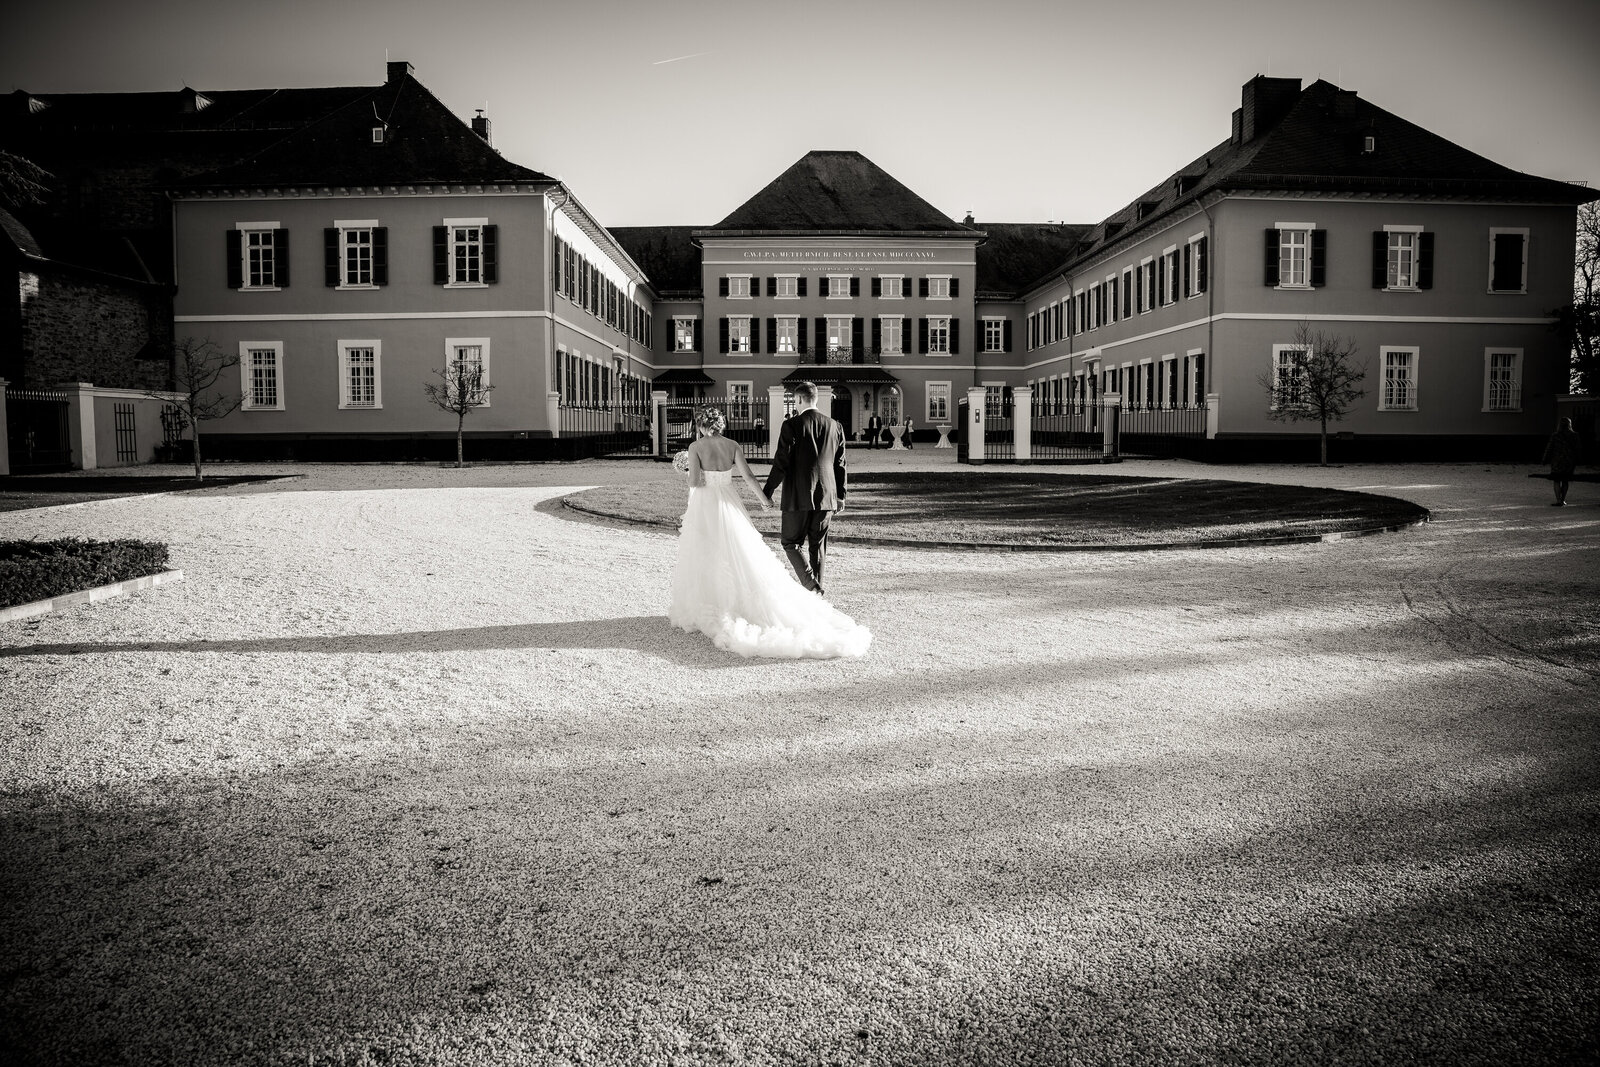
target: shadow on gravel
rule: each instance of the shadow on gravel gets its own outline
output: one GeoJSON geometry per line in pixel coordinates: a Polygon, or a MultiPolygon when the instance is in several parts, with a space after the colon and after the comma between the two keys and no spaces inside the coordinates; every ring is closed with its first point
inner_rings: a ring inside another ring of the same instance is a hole
{"type": "Polygon", "coordinates": [[[298,477],[294,475],[213,475],[200,482],[190,476],[27,476],[0,477],[0,512],[22,510],[82,502],[161,493],[206,490],[298,477]]]}

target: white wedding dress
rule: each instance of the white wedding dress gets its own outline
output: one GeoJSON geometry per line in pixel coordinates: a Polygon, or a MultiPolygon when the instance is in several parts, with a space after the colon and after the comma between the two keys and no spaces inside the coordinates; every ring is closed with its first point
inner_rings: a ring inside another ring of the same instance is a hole
{"type": "Polygon", "coordinates": [[[793,658],[861,657],[867,652],[872,633],[800,585],[751,523],[734,483],[735,471],[704,471],[705,487],[690,487],[673,573],[668,621],[684,630],[704,632],[720,648],[748,657],[793,658]]]}

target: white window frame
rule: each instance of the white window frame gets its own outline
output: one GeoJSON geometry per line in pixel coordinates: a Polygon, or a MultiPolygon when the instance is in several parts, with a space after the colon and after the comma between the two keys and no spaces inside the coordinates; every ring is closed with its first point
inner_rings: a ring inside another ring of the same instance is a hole
{"type": "Polygon", "coordinates": [[[280,411],[285,410],[284,380],[284,341],[240,341],[239,346],[239,361],[242,393],[241,410],[265,411],[269,410],[280,411]],[[274,354],[274,394],[277,402],[270,404],[256,404],[253,386],[253,365],[251,352],[256,350],[271,350],[274,354]]]}
{"type": "Polygon", "coordinates": [[[699,321],[699,316],[693,316],[673,315],[673,344],[672,353],[694,352],[699,350],[694,347],[694,335],[695,323],[699,321]],[[687,342],[690,347],[680,347],[680,328],[683,324],[687,324],[687,342]]]}
{"type": "Polygon", "coordinates": [[[1154,255],[1142,258],[1139,267],[1139,283],[1141,287],[1142,294],[1140,315],[1150,313],[1156,308],[1156,268],[1154,255]]]}
{"type": "Polygon", "coordinates": [[[851,299],[851,281],[853,276],[849,274],[827,273],[829,288],[828,300],[846,300],[851,299]]]}
{"type": "Polygon", "coordinates": [[[1378,410],[1416,412],[1419,408],[1419,374],[1420,348],[1416,346],[1379,346],[1379,365],[1382,376],[1378,384],[1378,410]],[[1388,356],[1403,353],[1409,357],[1405,364],[1408,372],[1405,378],[1409,402],[1400,404],[1390,403],[1389,394],[1388,356]]]}
{"type": "Polygon", "coordinates": [[[446,218],[442,220],[446,231],[446,263],[447,277],[445,288],[486,288],[488,283],[483,280],[484,252],[483,230],[488,224],[487,217],[470,218],[446,218]],[[472,241],[458,241],[457,229],[477,229],[477,280],[457,280],[457,250],[459,245],[472,246],[472,241]]]}
{"type": "Polygon", "coordinates": [[[941,275],[927,275],[929,293],[927,299],[934,300],[949,300],[953,298],[949,295],[950,283],[953,275],[945,274],[941,275]],[[937,293],[936,290],[943,290],[937,293]]]}
{"type": "Polygon", "coordinates": [[[1191,236],[1186,240],[1187,255],[1191,264],[1188,283],[1185,287],[1185,298],[1192,298],[1204,295],[1199,288],[1200,276],[1200,259],[1198,253],[1198,244],[1208,236],[1203,232],[1191,236]]]}
{"type": "Polygon", "coordinates": [[[727,384],[728,390],[728,408],[727,416],[730,420],[735,419],[743,421],[749,421],[752,415],[753,407],[753,382],[748,380],[738,381],[729,380],[727,384]],[[736,398],[742,387],[743,397],[742,401],[736,398]]]}
{"type": "Polygon", "coordinates": [[[1528,264],[1531,239],[1529,227],[1490,227],[1488,239],[1488,249],[1487,292],[1492,295],[1518,295],[1527,293],[1528,264]],[[1520,234],[1522,238],[1522,254],[1521,283],[1519,289],[1494,289],[1495,238],[1501,234],[1520,234]]]}
{"type": "Polygon", "coordinates": [[[754,318],[749,315],[728,316],[729,332],[729,354],[749,354],[753,351],[751,341],[754,318]],[[738,333],[742,329],[742,338],[738,333]]]}
{"type": "Polygon", "coordinates": [[[1422,225],[1384,225],[1382,229],[1386,236],[1386,271],[1384,291],[1409,292],[1420,291],[1417,283],[1420,266],[1420,235],[1423,231],[1422,225]],[[1402,253],[1409,251],[1410,268],[1408,277],[1400,272],[1399,263],[1402,253]],[[1403,237],[1409,237],[1409,249],[1398,247],[1396,240],[1403,237]]]}
{"type": "Polygon", "coordinates": [[[1521,399],[1524,351],[1521,347],[1491,346],[1484,349],[1483,412],[1520,412],[1522,408],[1521,399]],[[1494,381],[1492,377],[1493,357],[1497,355],[1512,355],[1512,374],[1510,380],[1514,395],[1513,400],[1503,405],[1495,405],[1493,395],[1494,381]]]}
{"type": "Polygon", "coordinates": [[[880,298],[885,299],[899,300],[906,298],[905,287],[905,276],[900,274],[880,275],[880,298]],[[895,293],[888,292],[891,281],[894,285],[895,293]]]}
{"type": "Polygon", "coordinates": [[[278,280],[281,275],[279,264],[279,252],[275,232],[283,227],[277,221],[237,222],[234,228],[240,231],[241,279],[240,291],[268,292],[281,290],[278,280]],[[251,235],[272,232],[272,283],[251,284],[251,235]]]}
{"type": "Polygon", "coordinates": [[[1277,386],[1281,379],[1280,369],[1283,364],[1283,354],[1289,352],[1309,352],[1311,348],[1302,344],[1285,343],[1272,345],[1272,360],[1269,371],[1270,379],[1274,385],[1269,404],[1269,410],[1277,410],[1277,386]]]}
{"type": "Polygon", "coordinates": [[[798,274],[778,274],[773,276],[776,280],[775,293],[775,299],[799,299],[798,292],[798,274]]]}
{"type": "Polygon", "coordinates": [[[336,342],[339,358],[339,409],[374,410],[382,409],[382,343],[380,339],[353,340],[341,339],[336,342]],[[350,354],[353,349],[370,349],[372,353],[372,369],[373,401],[369,403],[356,403],[353,397],[351,377],[352,364],[350,354]]]}
{"type": "Polygon", "coordinates": [[[1182,284],[1182,276],[1178,245],[1173,245],[1165,248],[1160,255],[1159,268],[1163,272],[1165,280],[1165,300],[1162,304],[1163,307],[1170,306],[1178,301],[1182,284]]]}
{"type": "Polygon", "coordinates": [[[1134,290],[1136,271],[1134,267],[1130,266],[1123,269],[1121,276],[1120,289],[1122,304],[1121,310],[1125,310],[1127,314],[1121,317],[1130,318],[1136,314],[1135,309],[1134,290]]]}
{"type": "Polygon", "coordinates": [[[925,382],[925,402],[924,407],[925,421],[929,423],[949,423],[953,420],[952,395],[952,382],[947,380],[925,382]],[[943,414],[935,414],[935,400],[943,400],[943,414]]]}
{"type": "Polygon", "coordinates": [[[950,334],[950,326],[953,316],[928,316],[928,355],[947,356],[951,355],[949,342],[950,334]],[[936,345],[936,331],[941,331],[939,340],[936,345]]]}
{"type": "Polygon", "coordinates": [[[751,282],[753,276],[748,274],[728,275],[728,300],[737,299],[741,300],[752,299],[754,295],[752,291],[751,282]],[[736,283],[742,284],[743,292],[735,292],[736,283]]]}
{"type": "Polygon", "coordinates": [[[353,233],[366,233],[367,271],[369,279],[374,277],[375,260],[373,233],[379,224],[377,219],[366,220],[335,220],[334,225],[338,232],[338,283],[335,288],[339,290],[367,290],[380,288],[375,282],[351,282],[348,264],[349,235],[353,233]]]}
{"type": "Polygon", "coordinates": [[[776,342],[774,355],[795,355],[798,351],[798,324],[800,320],[798,316],[776,316],[776,342]]]}
{"type": "MultiPolygon", "coordinates": [[[[464,347],[480,347],[480,362],[482,369],[481,385],[486,391],[492,384],[490,356],[491,352],[491,339],[487,337],[460,337],[445,339],[443,350],[445,370],[447,374],[456,357],[457,349],[464,347]]],[[[485,392],[483,402],[479,407],[491,407],[492,392],[485,392]]],[[[589,357],[584,355],[584,362],[590,362],[589,357]]]]}
{"type": "Polygon", "coordinates": [[[979,383],[985,391],[985,407],[984,416],[986,420],[991,420],[1003,418],[1004,403],[1004,394],[1007,383],[1000,381],[984,381],[979,383]]]}
{"type": "Polygon", "coordinates": [[[1316,228],[1313,222],[1275,222],[1278,233],[1279,267],[1278,290],[1308,290],[1313,288],[1311,283],[1312,233],[1316,228]],[[1293,266],[1296,249],[1303,249],[1303,258],[1300,263],[1301,276],[1299,281],[1286,280],[1293,276],[1288,267],[1293,266]],[[1297,244],[1292,237],[1295,233],[1300,235],[1302,241],[1297,244]]]}
{"type": "Polygon", "coordinates": [[[905,332],[905,316],[899,314],[879,316],[880,325],[881,355],[906,355],[905,332]],[[895,341],[893,349],[889,343],[892,323],[895,341]]]}
{"type": "Polygon", "coordinates": [[[825,317],[827,336],[821,340],[826,346],[827,351],[852,351],[853,344],[854,316],[829,315],[825,317]],[[830,339],[835,336],[841,338],[836,344],[830,339]]]}
{"type": "MultiPolygon", "coordinates": [[[[1004,351],[1004,326],[1006,319],[1002,316],[984,316],[981,321],[984,329],[983,341],[985,353],[1000,353],[1004,351]]],[[[1039,312],[1042,317],[1047,312],[1039,312]]],[[[1045,320],[1041,318],[1041,326],[1045,320]]]]}
{"type": "Polygon", "coordinates": [[[1106,276],[1103,283],[1106,296],[1107,312],[1106,324],[1110,325],[1120,321],[1120,289],[1119,276],[1116,272],[1106,276]]]}

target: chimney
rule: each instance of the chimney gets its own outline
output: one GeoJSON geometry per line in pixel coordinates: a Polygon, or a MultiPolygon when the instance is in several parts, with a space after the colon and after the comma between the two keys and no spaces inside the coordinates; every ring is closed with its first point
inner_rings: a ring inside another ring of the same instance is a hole
{"type": "Polygon", "coordinates": [[[1248,142],[1268,132],[1282,120],[1299,97],[1301,90],[1301,81],[1297,78],[1274,78],[1258,75],[1243,85],[1239,138],[1240,143],[1248,142]]]}
{"type": "Polygon", "coordinates": [[[1231,143],[1238,144],[1242,142],[1242,108],[1236,108],[1232,113],[1231,136],[1231,143]]]}
{"type": "Polygon", "coordinates": [[[386,84],[392,84],[405,77],[413,75],[413,66],[408,61],[387,61],[386,66],[387,73],[386,84]]]}
{"type": "Polygon", "coordinates": [[[491,121],[486,118],[482,109],[477,109],[476,115],[471,121],[471,127],[474,133],[480,137],[487,144],[492,146],[491,129],[491,121]]]}

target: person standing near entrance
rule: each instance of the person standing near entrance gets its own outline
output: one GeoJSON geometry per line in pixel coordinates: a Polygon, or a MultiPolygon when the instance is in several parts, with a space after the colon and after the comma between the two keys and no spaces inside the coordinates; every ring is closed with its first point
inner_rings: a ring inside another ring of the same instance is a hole
{"type": "Polygon", "coordinates": [[[816,409],[816,386],[807,380],[793,385],[792,392],[798,412],[783,424],[764,491],[770,503],[775,489],[782,483],[781,544],[802,586],[826,597],[823,580],[827,535],[832,516],[844,508],[847,483],[843,425],[816,409]],[[807,545],[807,554],[801,554],[801,544],[807,545]]]}
{"type": "Polygon", "coordinates": [[[875,411],[867,421],[867,441],[870,448],[877,448],[880,440],[883,428],[883,422],[880,416],[875,411]]]}

